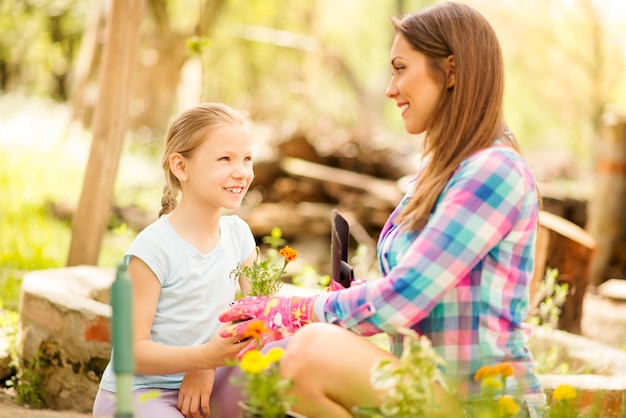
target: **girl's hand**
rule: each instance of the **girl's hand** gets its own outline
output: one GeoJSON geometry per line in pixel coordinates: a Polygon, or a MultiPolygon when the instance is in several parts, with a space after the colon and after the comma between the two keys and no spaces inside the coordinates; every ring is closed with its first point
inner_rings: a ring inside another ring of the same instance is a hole
{"type": "Polygon", "coordinates": [[[249,341],[238,335],[226,335],[224,336],[220,335],[224,332],[224,328],[208,342],[204,344],[205,351],[211,358],[210,364],[217,366],[225,366],[229,360],[234,360],[241,351],[248,343],[249,341]]]}
{"type": "Polygon", "coordinates": [[[185,373],[178,395],[177,407],[186,418],[196,418],[209,417],[210,413],[209,402],[214,383],[215,373],[215,369],[207,369],[205,370],[196,370],[185,373]]]}

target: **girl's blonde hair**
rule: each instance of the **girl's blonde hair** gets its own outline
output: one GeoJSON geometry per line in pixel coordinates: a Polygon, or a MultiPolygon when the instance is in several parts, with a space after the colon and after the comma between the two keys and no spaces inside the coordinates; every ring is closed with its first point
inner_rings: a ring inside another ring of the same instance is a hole
{"type": "Polygon", "coordinates": [[[506,128],[503,116],[504,66],[501,50],[496,34],[486,19],[474,9],[464,4],[444,3],[413,14],[406,15],[401,19],[392,19],[395,30],[411,44],[412,48],[426,55],[429,59],[429,69],[441,82],[441,96],[427,128],[423,152],[430,162],[421,174],[418,189],[396,221],[405,224],[410,230],[417,231],[425,225],[444,187],[461,162],[477,151],[491,146],[496,138],[500,138],[515,150],[520,151],[513,137],[504,134],[506,128]],[[449,88],[445,85],[449,75],[443,64],[450,55],[454,57],[455,71],[455,84],[449,88]]]}
{"type": "Polygon", "coordinates": [[[191,157],[195,149],[201,145],[211,131],[226,125],[235,125],[250,126],[250,121],[246,112],[238,111],[226,105],[219,103],[202,103],[183,112],[174,119],[168,130],[165,143],[165,147],[161,162],[164,171],[166,183],[164,187],[159,216],[169,213],[176,207],[178,194],[181,190],[180,182],[170,169],[169,159],[172,154],[178,153],[187,158],[191,157]]]}

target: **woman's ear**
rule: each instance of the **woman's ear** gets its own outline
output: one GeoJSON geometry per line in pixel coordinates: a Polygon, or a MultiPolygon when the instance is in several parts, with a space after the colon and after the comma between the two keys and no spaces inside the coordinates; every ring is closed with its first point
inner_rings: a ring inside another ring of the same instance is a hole
{"type": "Polygon", "coordinates": [[[187,180],[187,169],[184,157],[179,153],[172,153],[169,158],[169,164],[170,170],[179,181],[181,183],[187,180]]]}
{"type": "Polygon", "coordinates": [[[451,88],[454,87],[455,83],[456,75],[456,71],[454,55],[449,55],[445,60],[445,66],[447,70],[447,79],[446,84],[447,88],[451,88]]]}

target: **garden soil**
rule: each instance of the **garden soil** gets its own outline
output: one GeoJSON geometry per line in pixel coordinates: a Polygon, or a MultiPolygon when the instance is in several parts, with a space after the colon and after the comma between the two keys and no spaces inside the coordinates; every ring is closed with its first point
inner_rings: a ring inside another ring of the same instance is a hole
{"type": "Polygon", "coordinates": [[[21,405],[17,403],[15,394],[11,391],[6,389],[0,389],[0,418],[79,418],[94,417],[90,414],[86,414],[70,411],[57,411],[46,409],[34,409],[21,405]]]}

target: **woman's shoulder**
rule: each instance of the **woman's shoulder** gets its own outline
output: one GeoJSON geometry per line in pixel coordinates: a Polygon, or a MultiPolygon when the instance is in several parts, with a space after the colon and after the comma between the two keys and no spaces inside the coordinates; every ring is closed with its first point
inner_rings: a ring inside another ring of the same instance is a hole
{"type": "Polygon", "coordinates": [[[509,146],[500,143],[496,143],[491,146],[478,151],[471,155],[461,163],[461,168],[465,168],[469,167],[480,168],[491,170],[508,170],[517,168],[523,171],[528,171],[527,164],[521,155],[514,149],[509,146]]]}

